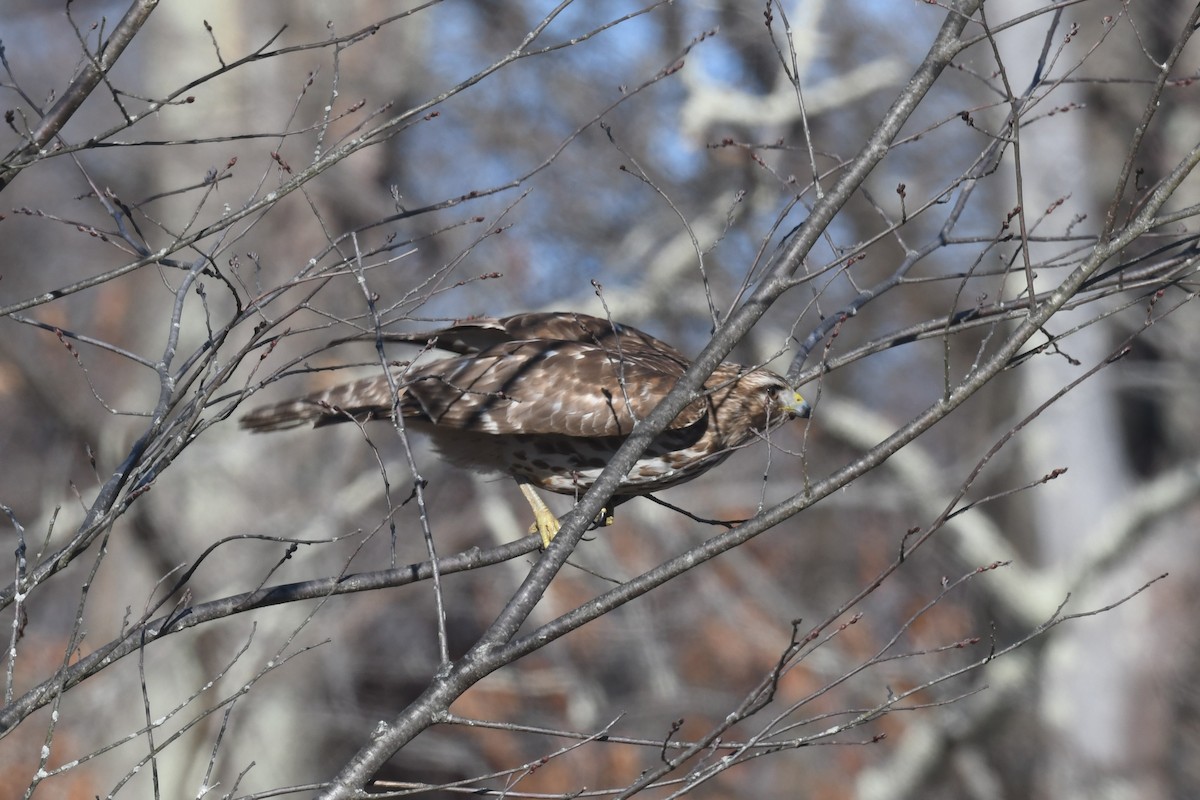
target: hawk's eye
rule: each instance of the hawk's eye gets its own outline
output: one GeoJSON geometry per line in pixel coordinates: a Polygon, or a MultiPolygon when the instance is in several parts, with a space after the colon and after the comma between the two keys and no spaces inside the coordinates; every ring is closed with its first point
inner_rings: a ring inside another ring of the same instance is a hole
{"type": "Polygon", "coordinates": [[[778,394],[782,388],[779,384],[771,384],[766,389],[767,395],[772,398],[778,395],[778,394]]]}

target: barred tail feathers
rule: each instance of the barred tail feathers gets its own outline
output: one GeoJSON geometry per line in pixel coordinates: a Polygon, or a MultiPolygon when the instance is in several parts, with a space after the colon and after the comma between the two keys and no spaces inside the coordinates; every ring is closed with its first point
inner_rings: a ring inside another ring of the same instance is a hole
{"type": "Polygon", "coordinates": [[[302,397],[254,409],[239,420],[241,427],[256,432],[268,432],[288,429],[311,424],[314,428],[355,419],[361,421],[389,416],[393,405],[391,389],[386,377],[377,376],[337,386],[302,397]]]}

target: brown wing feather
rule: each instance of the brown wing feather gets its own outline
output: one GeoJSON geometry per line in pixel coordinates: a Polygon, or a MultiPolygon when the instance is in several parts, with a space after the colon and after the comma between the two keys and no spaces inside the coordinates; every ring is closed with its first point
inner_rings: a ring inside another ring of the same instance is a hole
{"type": "MultiPolygon", "coordinates": [[[[559,341],[519,341],[502,344],[477,355],[454,358],[434,363],[406,375],[405,416],[422,416],[440,426],[498,434],[546,433],[587,437],[627,435],[636,421],[649,413],[680,377],[685,366],[672,357],[630,342],[621,360],[593,343],[559,341]]],[[[672,428],[693,424],[706,412],[703,399],[688,407],[674,422],[672,428]]]]}
{"type": "Polygon", "coordinates": [[[439,329],[417,332],[391,332],[383,334],[384,341],[397,341],[423,345],[433,342],[437,349],[464,355],[477,353],[512,339],[504,327],[504,319],[482,317],[465,321],[439,329]]]}
{"type": "Polygon", "coordinates": [[[638,329],[598,317],[572,312],[532,312],[506,318],[500,321],[513,340],[550,340],[583,342],[593,344],[614,354],[619,353],[627,346],[633,349],[633,354],[652,351],[677,361],[686,369],[687,359],[672,346],[638,329]]]}
{"type": "Polygon", "coordinates": [[[581,342],[591,343],[617,354],[626,345],[653,349],[670,356],[686,366],[686,357],[672,346],[635,328],[590,315],[573,312],[530,312],[502,318],[482,317],[467,320],[436,330],[413,333],[385,333],[385,340],[424,344],[435,341],[438,349],[465,355],[478,353],[507,342],[545,340],[581,342]]]}

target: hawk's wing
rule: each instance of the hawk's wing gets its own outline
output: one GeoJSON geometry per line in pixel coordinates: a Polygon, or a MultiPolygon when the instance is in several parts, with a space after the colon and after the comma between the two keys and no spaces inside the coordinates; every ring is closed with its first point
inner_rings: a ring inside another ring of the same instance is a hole
{"type": "MultiPolygon", "coordinates": [[[[404,379],[405,387],[402,407],[406,416],[426,418],[438,426],[496,434],[551,434],[586,437],[629,435],[636,420],[644,417],[667,395],[687,366],[672,347],[666,353],[632,339],[622,342],[621,355],[584,341],[517,341],[504,343],[477,354],[438,361],[407,373],[404,379]]],[[[673,421],[671,428],[685,427],[698,421],[706,411],[706,401],[701,399],[689,406],[673,421]]]]}

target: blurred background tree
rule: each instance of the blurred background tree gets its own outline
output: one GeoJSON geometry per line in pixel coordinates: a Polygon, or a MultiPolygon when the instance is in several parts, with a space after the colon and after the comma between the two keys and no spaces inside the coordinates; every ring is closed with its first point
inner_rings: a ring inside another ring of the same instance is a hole
{"type": "MultiPolygon", "coordinates": [[[[3,215],[0,226],[0,534],[13,559],[0,600],[9,642],[0,729],[0,797],[349,795],[355,754],[369,751],[445,671],[438,635],[460,665],[540,557],[511,484],[449,469],[414,438],[420,504],[405,443],[387,424],[251,438],[234,421],[248,407],[381,369],[375,330],[422,330],[465,316],[551,308],[613,316],[696,354],[781,263],[796,275],[730,356],[801,375],[815,415],[661,498],[702,521],[643,499],[624,505],[613,527],[586,535],[520,630],[526,635],[624,585],[634,598],[480,679],[372,775],[372,791],[405,786],[435,797],[485,789],[513,796],[627,796],[641,778],[654,796],[817,798],[1179,797],[1200,795],[1195,695],[1198,451],[1195,293],[1198,120],[1194,3],[976,3],[512,2],[79,2],[61,5],[11,1],[3,11],[3,215]],[[651,591],[637,579],[727,530],[703,519],[740,520],[820,500],[651,591]],[[959,25],[948,66],[925,95],[912,80],[940,33],[959,25]],[[1032,290],[1053,314],[1001,369],[983,369],[1022,330],[1032,290]],[[873,159],[865,147],[907,99],[920,102],[873,159]],[[1171,576],[1106,613],[1043,628],[1046,622],[1116,604],[1168,569],[1171,576]],[[436,583],[404,567],[427,560],[431,544],[449,572],[436,583]],[[970,401],[945,402],[977,378],[970,401]],[[1079,269],[1088,279],[1055,296],[1079,269]],[[877,447],[899,431],[902,450],[877,447]]],[[[387,360],[414,359],[414,347],[386,346],[387,360]]]]}

